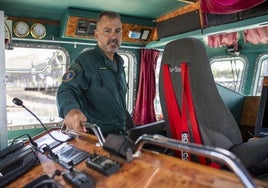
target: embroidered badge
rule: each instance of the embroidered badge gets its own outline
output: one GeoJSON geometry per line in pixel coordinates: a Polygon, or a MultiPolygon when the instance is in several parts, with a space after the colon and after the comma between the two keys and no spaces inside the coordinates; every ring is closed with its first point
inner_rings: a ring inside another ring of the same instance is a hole
{"type": "Polygon", "coordinates": [[[71,70],[69,70],[63,75],[62,80],[62,82],[67,82],[73,79],[76,75],[75,71],[71,70]]]}
{"type": "Polygon", "coordinates": [[[107,67],[99,67],[100,70],[107,70],[107,67]]]}

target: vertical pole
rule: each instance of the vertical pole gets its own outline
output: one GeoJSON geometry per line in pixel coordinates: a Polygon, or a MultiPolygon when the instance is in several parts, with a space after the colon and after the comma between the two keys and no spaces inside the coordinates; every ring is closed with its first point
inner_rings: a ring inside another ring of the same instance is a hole
{"type": "Polygon", "coordinates": [[[3,11],[0,11],[0,150],[1,150],[7,146],[7,123],[6,104],[6,84],[5,65],[5,50],[4,24],[4,20],[5,20],[3,11]]]}

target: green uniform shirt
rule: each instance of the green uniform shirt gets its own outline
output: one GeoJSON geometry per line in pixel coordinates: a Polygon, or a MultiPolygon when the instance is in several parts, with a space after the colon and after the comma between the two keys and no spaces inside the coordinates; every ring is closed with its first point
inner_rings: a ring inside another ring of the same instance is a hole
{"type": "Polygon", "coordinates": [[[99,126],[104,134],[113,133],[122,133],[122,130],[125,130],[126,106],[126,99],[125,99],[127,87],[123,63],[123,59],[115,52],[114,59],[116,62],[111,61],[97,45],[95,48],[81,53],[71,65],[62,78],[62,83],[58,89],[57,94],[57,99],[59,115],[63,118],[71,109],[79,109],[86,115],[88,122],[93,123],[99,126]]]}

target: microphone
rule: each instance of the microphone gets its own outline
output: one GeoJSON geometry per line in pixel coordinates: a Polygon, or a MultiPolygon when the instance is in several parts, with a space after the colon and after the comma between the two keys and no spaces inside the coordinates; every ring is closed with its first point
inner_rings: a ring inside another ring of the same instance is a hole
{"type": "Polygon", "coordinates": [[[53,136],[43,123],[34,113],[25,106],[23,105],[23,101],[21,99],[17,98],[13,98],[12,102],[16,105],[19,106],[23,107],[25,109],[37,119],[38,121],[49,135],[50,137],[57,141],[61,143],[63,143],[72,139],[72,137],[64,141],[57,139],[53,136]]]}
{"type": "Polygon", "coordinates": [[[22,100],[21,100],[17,98],[13,98],[12,102],[18,106],[24,106],[22,100]]]}

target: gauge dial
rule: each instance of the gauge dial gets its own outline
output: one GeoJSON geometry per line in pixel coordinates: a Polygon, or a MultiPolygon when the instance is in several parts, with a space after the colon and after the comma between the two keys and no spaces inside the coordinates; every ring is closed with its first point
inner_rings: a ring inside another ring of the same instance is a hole
{"type": "Polygon", "coordinates": [[[15,23],[13,28],[14,34],[18,37],[27,37],[29,34],[29,28],[28,24],[22,21],[19,21],[15,23]]]}
{"type": "Polygon", "coordinates": [[[44,25],[39,23],[36,23],[32,25],[31,30],[31,35],[34,37],[32,38],[40,39],[44,38],[46,35],[46,29],[44,25]]]}

